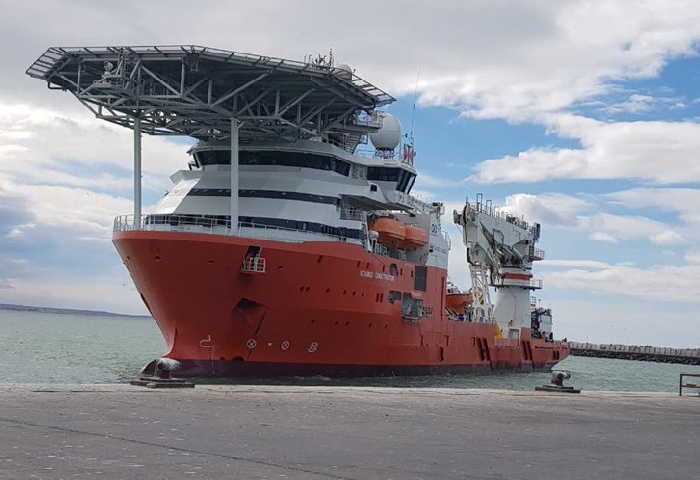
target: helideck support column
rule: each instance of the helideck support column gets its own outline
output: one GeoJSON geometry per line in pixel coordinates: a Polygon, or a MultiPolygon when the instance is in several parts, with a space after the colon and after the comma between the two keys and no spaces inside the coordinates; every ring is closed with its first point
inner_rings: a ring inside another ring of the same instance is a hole
{"type": "Polygon", "coordinates": [[[139,117],[135,117],[133,130],[134,134],[134,144],[133,148],[134,160],[133,172],[134,190],[134,208],[133,212],[134,218],[134,228],[138,230],[141,226],[142,191],[141,145],[141,122],[139,117]]]}
{"type": "Polygon", "coordinates": [[[233,117],[231,120],[231,157],[230,180],[230,211],[231,235],[238,235],[239,199],[239,130],[241,122],[233,117]]]}

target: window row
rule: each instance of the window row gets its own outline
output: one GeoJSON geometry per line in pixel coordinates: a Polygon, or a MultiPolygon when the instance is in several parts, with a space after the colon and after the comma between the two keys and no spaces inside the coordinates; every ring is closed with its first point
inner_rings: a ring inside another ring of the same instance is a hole
{"type": "MultiPolygon", "coordinates": [[[[239,165],[274,165],[316,169],[320,170],[333,171],[345,176],[349,176],[351,163],[328,156],[308,153],[281,151],[244,151],[239,151],[239,165]]],[[[194,153],[194,158],[199,166],[212,165],[230,165],[231,150],[202,150],[194,153]]]]}
{"type": "MultiPolygon", "coordinates": [[[[261,198],[282,199],[303,201],[315,203],[333,204],[334,205],[338,204],[339,200],[337,197],[288,191],[260,190],[242,189],[239,192],[239,197],[254,198],[261,198]]],[[[231,192],[230,189],[222,188],[193,188],[188,192],[187,196],[218,196],[229,197],[231,192]]]]}
{"type": "Polygon", "coordinates": [[[367,180],[374,181],[397,182],[396,190],[406,193],[409,193],[415,180],[415,175],[410,171],[394,167],[368,167],[367,172],[367,180]]]}

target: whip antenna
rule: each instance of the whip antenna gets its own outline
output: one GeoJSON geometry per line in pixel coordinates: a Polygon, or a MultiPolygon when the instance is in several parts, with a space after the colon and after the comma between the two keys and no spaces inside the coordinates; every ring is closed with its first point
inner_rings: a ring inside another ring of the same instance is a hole
{"type": "Polygon", "coordinates": [[[413,140],[414,136],[415,114],[416,109],[417,97],[417,91],[420,72],[420,65],[417,70],[415,83],[414,88],[414,100],[412,108],[411,118],[411,122],[410,135],[413,140]]]}

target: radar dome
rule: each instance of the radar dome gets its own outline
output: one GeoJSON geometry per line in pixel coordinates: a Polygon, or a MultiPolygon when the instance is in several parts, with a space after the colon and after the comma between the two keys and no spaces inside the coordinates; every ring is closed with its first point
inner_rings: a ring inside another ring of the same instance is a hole
{"type": "Polygon", "coordinates": [[[353,73],[352,69],[349,65],[345,64],[340,64],[335,67],[335,73],[337,77],[346,80],[351,81],[353,73]]]}
{"type": "Polygon", "coordinates": [[[378,112],[379,117],[382,121],[382,127],[377,131],[370,134],[370,138],[373,145],[377,150],[394,150],[399,145],[401,138],[401,126],[399,120],[391,114],[384,112],[378,112]]]}

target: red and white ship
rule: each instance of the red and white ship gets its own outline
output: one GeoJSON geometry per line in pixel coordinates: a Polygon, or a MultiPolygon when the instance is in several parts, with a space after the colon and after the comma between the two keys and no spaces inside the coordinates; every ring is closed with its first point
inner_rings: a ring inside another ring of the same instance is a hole
{"type": "Polygon", "coordinates": [[[464,234],[473,289],[464,293],[449,282],[447,268],[450,242],[442,227],[443,203],[425,203],[410,195],[416,176],[412,140],[401,133],[399,121],[380,109],[395,99],[325,56],[303,62],[192,46],[49,48],[26,73],[70,92],[102,119],[134,129],[134,214],[116,218],[113,241],[140,294],[167,342],[166,362],[177,376],[309,375],[358,376],[465,372],[526,371],[551,367],[569,354],[568,344],[551,338],[551,319],[542,322],[540,310],[531,308],[530,293],[542,285],[532,279],[532,263],[544,256],[534,245],[539,238],[539,225],[530,225],[477,199],[452,215],[464,234]],[[173,187],[147,215],[141,215],[141,133],[196,137],[187,168],[172,174],[173,187]],[[368,136],[374,148],[365,153],[368,136]]]}

